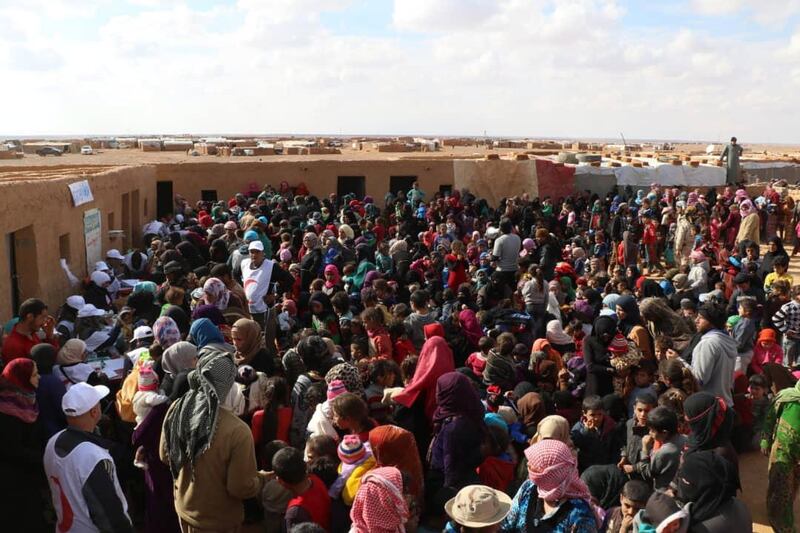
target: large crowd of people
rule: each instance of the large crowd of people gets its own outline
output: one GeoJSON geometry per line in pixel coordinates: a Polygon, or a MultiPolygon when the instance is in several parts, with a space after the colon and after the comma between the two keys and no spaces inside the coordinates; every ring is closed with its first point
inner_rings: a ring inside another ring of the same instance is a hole
{"type": "Polygon", "coordinates": [[[787,270],[800,233],[800,216],[791,197],[769,186],[753,195],[736,186],[702,192],[654,185],[648,190],[623,189],[601,196],[587,192],[564,198],[510,197],[494,207],[466,190],[432,194],[419,188],[389,193],[382,199],[312,195],[305,185],[239,193],[228,201],[190,204],[176,196],[174,215],[146,224],[141,248],[110,251],[97,263],[57,310],[38,299],[26,300],[4,330],[0,387],[0,506],[8,531],[197,532],[392,532],[750,532],[753,519],[740,497],[739,454],[759,450],[769,456],[767,507],[770,523],[776,532],[795,531],[792,509],[800,477],[800,289],[787,270]]]}

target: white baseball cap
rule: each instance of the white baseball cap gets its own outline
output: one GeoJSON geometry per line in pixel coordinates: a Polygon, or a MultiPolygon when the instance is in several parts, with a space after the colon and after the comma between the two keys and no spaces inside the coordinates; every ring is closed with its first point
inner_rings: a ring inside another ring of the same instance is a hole
{"type": "Polygon", "coordinates": [[[116,249],[110,249],[106,254],[106,258],[116,259],[119,260],[124,260],[124,256],[116,249]]]}
{"type": "Polygon", "coordinates": [[[257,250],[262,252],[264,251],[264,247],[262,242],[260,241],[253,241],[248,245],[248,250],[257,250]]]}
{"type": "Polygon", "coordinates": [[[155,336],[154,335],[152,328],[148,326],[140,326],[134,329],[133,336],[133,340],[139,340],[147,338],[151,338],[155,336]]]}
{"type": "Polygon", "coordinates": [[[103,271],[110,270],[109,266],[103,261],[99,261],[95,263],[95,271],[103,271]]]}
{"type": "Polygon", "coordinates": [[[78,318],[93,317],[104,316],[106,312],[101,309],[96,308],[93,304],[86,304],[78,311],[77,316],[78,318]]]}
{"type": "Polygon", "coordinates": [[[85,300],[82,296],[78,295],[71,295],[66,300],[66,304],[74,310],[79,311],[85,304],[85,300]]]}
{"type": "Polygon", "coordinates": [[[92,386],[84,382],[73,384],[62,398],[62,409],[65,415],[72,417],[76,417],[84,414],[98,404],[100,400],[108,395],[110,391],[106,386],[100,385],[92,386]]]}

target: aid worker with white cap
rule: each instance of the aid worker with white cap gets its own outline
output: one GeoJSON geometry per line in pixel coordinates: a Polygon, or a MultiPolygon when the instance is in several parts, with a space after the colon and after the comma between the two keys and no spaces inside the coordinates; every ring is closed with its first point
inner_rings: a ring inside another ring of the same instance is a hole
{"type": "Polygon", "coordinates": [[[103,385],[92,386],[86,383],[77,383],[70,388],[62,398],[62,409],[67,419],[68,427],[51,437],[46,446],[44,457],[44,466],[57,516],[57,530],[64,533],[112,531],[117,532],[132,532],[133,528],[127,512],[127,503],[119,484],[113,460],[103,439],[94,433],[102,414],[100,400],[109,394],[109,389],[103,385]]]}

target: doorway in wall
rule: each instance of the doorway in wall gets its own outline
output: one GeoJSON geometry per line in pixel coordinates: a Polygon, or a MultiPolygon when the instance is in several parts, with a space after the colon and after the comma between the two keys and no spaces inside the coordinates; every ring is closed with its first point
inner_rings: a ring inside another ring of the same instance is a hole
{"type": "Polygon", "coordinates": [[[361,200],[365,195],[365,176],[338,176],[337,189],[337,194],[340,198],[347,194],[353,194],[357,199],[361,200]]]}
{"type": "Polygon", "coordinates": [[[173,193],[173,181],[158,181],[156,185],[156,192],[157,196],[156,200],[157,204],[157,218],[160,219],[165,216],[173,213],[174,208],[173,193]]]}
{"type": "Polygon", "coordinates": [[[11,295],[12,316],[16,314],[21,302],[28,298],[35,297],[40,293],[39,286],[35,234],[32,226],[28,226],[19,230],[7,234],[7,242],[11,283],[11,295]]]}
{"type": "Polygon", "coordinates": [[[217,202],[218,198],[217,190],[201,190],[201,200],[205,202],[217,202]]]}
{"type": "Polygon", "coordinates": [[[405,194],[413,187],[413,183],[417,181],[417,176],[390,176],[390,182],[389,191],[393,194],[397,194],[400,190],[405,194]]]}

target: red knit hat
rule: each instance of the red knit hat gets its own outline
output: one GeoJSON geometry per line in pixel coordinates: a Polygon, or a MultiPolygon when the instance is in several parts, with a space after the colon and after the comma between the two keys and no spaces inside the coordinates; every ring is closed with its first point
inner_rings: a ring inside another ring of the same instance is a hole
{"type": "Polygon", "coordinates": [[[623,354],[627,352],[629,348],[627,340],[622,334],[618,332],[613,339],[610,344],[608,348],[609,351],[616,354],[623,354]]]}

